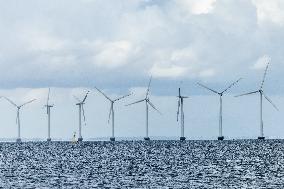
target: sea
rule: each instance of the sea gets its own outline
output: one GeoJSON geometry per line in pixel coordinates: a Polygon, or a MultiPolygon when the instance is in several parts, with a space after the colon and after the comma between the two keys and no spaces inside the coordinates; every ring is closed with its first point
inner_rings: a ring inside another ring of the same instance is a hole
{"type": "Polygon", "coordinates": [[[99,141],[74,143],[70,142],[24,142],[20,143],[6,142],[0,143],[0,188],[122,188],[211,188],[284,188],[284,140],[230,140],[220,141],[214,140],[178,141],[170,140],[154,141],[125,141],[107,142],[99,141]]]}

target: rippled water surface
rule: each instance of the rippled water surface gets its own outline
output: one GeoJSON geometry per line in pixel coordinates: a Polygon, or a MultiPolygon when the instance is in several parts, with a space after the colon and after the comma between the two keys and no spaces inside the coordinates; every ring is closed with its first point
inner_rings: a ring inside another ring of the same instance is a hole
{"type": "Polygon", "coordinates": [[[11,188],[72,188],[76,187],[83,188],[284,188],[284,141],[280,140],[267,140],[263,141],[253,140],[237,140],[235,141],[187,141],[183,142],[177,141],[155,141],[145,142],[141,141],[113,142],[86,142],[74,144],[70,142],[31,142],[18,144],[16,143],[0,143],[0,187],[11,188]]]}

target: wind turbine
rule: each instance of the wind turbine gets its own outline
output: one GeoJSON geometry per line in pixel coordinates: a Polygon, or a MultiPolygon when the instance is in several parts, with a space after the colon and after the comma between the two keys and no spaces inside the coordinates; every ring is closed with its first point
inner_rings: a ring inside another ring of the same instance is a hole
{"type": "Polygon", "coordinates": [[[83,114],[84,123],[86,126],[85,118],[85,114],[84,105],[88,95],[89,91],[88,90],[83,99],[84,100],[80,100],[78,97],[74,96],[74,98],[79,102],[75,104],[79,107],[79,135],[78,142],[79,142],[83,141],[82,134],[81,134],[82,118],[81,118],[83,114]]]}
{"type": "Polygon", "coordinates": [[[148,119],[149,109],[149,105],[155,110],[159,113],[161,114],[160,112],[151,102],[149,98],[150,85],[151,83],[152,77],[152,75],[148,84],[148,89],[147,87],[146,95],[144,99],[140,100],[137,101],[126,105],[127,106],[129,106],[137,103],[144,102],[145,102],[146,108],[146,137],[145,135],[144,140],[149,141],[150,139],[148,133],[148,119]]]}
{"type": "Polygon", "coordinates": [[[47,102],[45,106],[43,107],[46,107],[48,119],[48,132],[47,141],[51,141],[50,132],[50,115],[51,111],[49,110],[55,105],[51,105],[49,104],[50,94],[50,87],[48,90],[47,102]]]}
{"type": "Polygon", "coordinates": [[[187,138],[184,137],[184,117],[183,104],[184,98],[189,98],[186,96],[181,96],[181,90],[179,87],[178,93],[179,91],[179,96],[177,96],[178,98],[178,103],[177,118],[177,122],[179,118],[179,114],[180,114],[180,118],[181,130],[181,135],[180,140],[183,141],[187,138]]]}
{"type": "Polygon", "coordinates": [[[224,138],[222,131],[223,115],[222,116],[223,108],[223,100],[222,98],[224,94],[225,93],[232,87],[239,82],[242,78],[239,78],[239,79],[231,84],[221,92],[217,92],[217,91],[210,88],[202,84],[198,83],[197,84],[206,89],[218,95],[219,95],[220,106],[219,113],[219,133],[218,140],[223,140],[224,138]]]}
{"type": "Polygon", "coordinates": [[[238,95],[234,97],[238,97],[252,94],[259,93],[260,97],[260,137],[259,135],[258,139],[265,139],[263,129],[263,95],[267,101],[278,111],[280,110],[277,107],[268,96],[264,94],[263,88],[267,72],[269,64],[269,62],[268,62],[265,70],[261,84],[259,90],[254,91],[239,95],[238,95]]]}
{"type": "Polygon", "coordinates": [[[16,142],[21,142],[21,139],[20,130],[21,132],[20,127],[20,112],[21,108],[30,103],[31,103],[37,99],[35,99],[31,100],[21,105],[18,105],[13,102],[13,101],[6,97],[3,97],[14,106],[17,108],[16,124],[18,125],[18,136],[16,140],[16,142]]]}
{"type": "Polygon", "coordinates": [[[109,123],[111,115],[112,117],[112,135],[110,139],[110,141],[115,141],[114,132],[114,103],[118,101],[131,95],[132,94],[125,95],[120,97],[113,100],[104,93],[99,89],[96,87],[95,87],[104,97],[110,101],[110,108],[108,122],[109,123]]]}

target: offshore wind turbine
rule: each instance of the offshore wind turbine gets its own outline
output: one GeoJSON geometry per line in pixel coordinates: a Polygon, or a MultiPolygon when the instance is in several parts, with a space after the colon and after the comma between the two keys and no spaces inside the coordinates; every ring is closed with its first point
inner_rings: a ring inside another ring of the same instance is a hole
{"type": "Polygon", "coordinates": [[[259,93],[260,97],[260,137],[259,135],[258,139],[265,139],[264,135],[263,126],[263,97],[278,111],[280,110],[277,107],[268,96],[264,93],[263,88],[264,84],[268,69],[269,63],[269,61],[266,66],[262,81],[258,90],[254,91],[239,95],[235,96],[236,97],[244,96],[252,94],[259,93]]]}
{"type": "Polygon", "coordinates": [[[180,140],[183,141],[187,138],[184,137],[184,113],[183,106],[184,98],[189,98],[186,96],[182,96],[181,94],[181,90],[179,87],[178,94],[180,94],[176,97],[178,97],[178,103],[177,118],[177,123],[179,120],[179,113],[180,115],[181,132],[181,135],[180,140]]]}
{"type": "Polygon", "coordinates": [[[138,103],[143,102],[145,102],[146,112],[146,137],[145,135],[144,140],[149,141],[150,139],[148,133],[149,135],[148,122],[149,106],[149,105],[155,110],[159,113],[161,114],[160,112],[153,104],[150,100],[149,97],[150,86],[152,78],[152,75],[148,84],[148,88],[147,89],[145,98],[141,100],[136,101],[132,103],[125,105],[128,106],[138,103]]]}
{"type": "Polygon", "coordinates": [[[47,113],[48,126],[48,130],[47,141],[51,141],[50,132],[50,117],[51,111],[50,111],[51,109],[54,105],[49,104],[50,94],[50,89],[49,87],[48,92],[47,101],[45,106],[43,107],[46,107],[47,113]]]}
{"type": "Polygon", "coordinates": [[[21,142],[21,135],[20,130],[21,132],[20,121],[20,112],[21,108],[30,103],[31,103],[37,99],[35,99],[31,100],[20,105],[15,104],[13,101],[6,97],[3,97],[14,106],[17,108],[16,124],[18,125],[18,135],[16,141],[17,142],[21,142]]]}
{"type": "Polygon", "coordinates": [[[83,140],[81,131],[82,129],[82,116],[83,114],[84,123],[86,126],[85,118],[85,114],[84,105],[88,95],[89,91],[87,91],[83,99],[81,101],[78,97],[74,96],[74,98],[79,102],[75,104],[78,106],[79,110],[79,133],[78,142],[84,141],[83,140]]]}
{"type": "Polygon", "coordinates": [[[217,92],[217,91],[210,88],[202,84],[198,83],[197,84],[202,87],[218,95],[219,95],[220,108],[219,109],[219,133],[218,140],[223,140],[224,138],[223,133],[222,129],[223,130],[223,101],[222,96],[223,98],[224,93],[225,93],[232,87],[238,83],[242,78],[239,78],[239,79],[231,84],[226,88],[222,91],[221,92],[217,92]]]}
{"type": "Polygon", "coordinates": [[[95,87],[98,91],[99,92],[108,100],[110,101],[110,108],[108,122],[109,123],[111,115],[112,117],[112,134],[110,140],[111,141],[115,141],[114,130],[114,103],[118,101],[131,95],[132,94],[125,95],[115,99],[114,100],[109,97],[99,89],[96,87],[95,87]]]}

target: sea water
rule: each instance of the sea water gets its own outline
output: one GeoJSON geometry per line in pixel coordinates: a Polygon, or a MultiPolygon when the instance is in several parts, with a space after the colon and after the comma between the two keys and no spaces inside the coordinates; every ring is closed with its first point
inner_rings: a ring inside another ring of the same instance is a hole
{"type": "Polygon", "coordinates": [[[233,140],[231,141],[127,141],[105,142],[84,142],[80,143],[64,142],[34,142],[12,143],[0,143],[0,187],[5,188],[284,188],[284,140],[233,140]]]}

